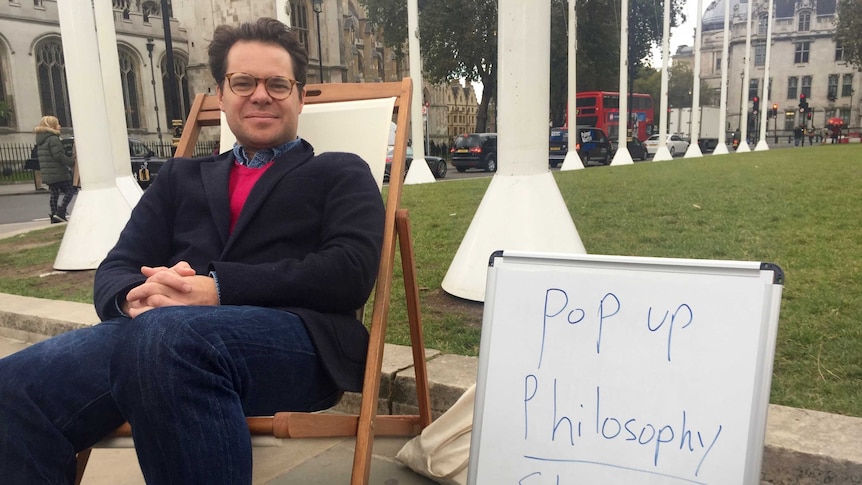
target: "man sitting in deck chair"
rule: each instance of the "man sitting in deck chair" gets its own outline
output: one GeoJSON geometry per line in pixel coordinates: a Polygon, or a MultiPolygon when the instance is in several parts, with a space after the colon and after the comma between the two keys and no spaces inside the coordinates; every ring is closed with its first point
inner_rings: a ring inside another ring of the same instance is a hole
{"type": "Polygon", "coordinates": [[[361,391],[368,336],[354,312],[364,304],[375,282],[383,240],[384,208],[378,188],[365,161],[346,152],[315,155],[312,145],[296,137],[308,56],[292,31],[275,19],[261,19],[256,22],[216,29],[209,50],[210,69],[218,85],[217,96],[237,143],[232,152],[200,160],[177,159],[167,163],[134,209],[116,244],[95,273],[95,306],[103,323],[60,335],[0,360],[0,482],[18,484],[70,484],[75,478],[76,453],[98,442],[125,421],[130,422],[143,476],[151,484],[251,484],[252,471],[251,443],[245,417],[287,410],[310,411],[331,407],[343,390],[361,391]]]}

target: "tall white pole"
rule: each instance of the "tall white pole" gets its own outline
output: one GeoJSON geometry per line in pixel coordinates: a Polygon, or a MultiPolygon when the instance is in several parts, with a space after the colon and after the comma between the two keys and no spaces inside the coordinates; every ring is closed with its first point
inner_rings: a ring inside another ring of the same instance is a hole
{"type": "Polygon", "coordinates": [[[67,1],[57,2],[72,117],[75,126],[76,150],[82,187],[76,199],[74,213],[66,230],[54,264],[55,269],[66,270],[95,269],[116,241],[141,193],[141,189],[131,176],[130,158],[122,103],[107,101],[123,99],[120,85],[116,35],[113,24],[113,8],[110,0],[96,0],[82,3],[67,1]]]}
{"type": "Polygon", "coordinates": [[[617,144],[618,148],[611,163],[614,166],[630,164],[634,163],[627,148],[628,104],[628,78],[629,74],[628,69],[629,62],[628,55],[628,33],[629,29],[628,14],[628,0],[621,0],[621,7],[620,17],[621,21],[620,36],[619,83],[618,123],[617,144]]]}
{"type": "Polygon", "coordinates": [[[411,108],[411,128],[413,159],[405,179],[405,184],[413,184],[434,182],[435,178],[425,162],[425,144],[423,116],[423,88],[417,0],[407,0],[408,14],[408,34],[409,66],[410,76],[413,82],[413,90],[411,108]]]}
{"type": "Polygon", "coordinates": [[[495,250],[513,250],[582,253],[586,252],[552,174],[548,169],[548,143],[547,108],[549,104],[550,54],[550,0],[499,0],[498,29],[498,106],[499,112],[498,171],[493,178],[441,285],[445,291],[459,297],[476,301],[484,301],[488,259],[495,250]]]}
{"type": "Polygon", "coordinates": [[[714,150],[713,155],[729,154],[726,144],[726,129],[727,107],[728,77],[728,66],[730,31],[729,29],[730,11],[730,2],[725,0],[724,8],[723,44],[721,62],[721,84],[719,117],[720,137],[719,142],[714,150]]]}
{"type": "Polygon", "coordinates": [[[743,81],[740,96],[741,100],[740,115],[740,140],[737,152],[741,153],[750,152],[750,148],[747,142],[748,130],[748,93],[750,78],[751,19],[753,6],[750,0],[746,5],[746,37],[745,50],[743,53],[743,81]]]}
{"type": "Polygon", "coordinates": [[[701,111],[700,102],[701,68],[702,12],[702,0],[697,0],[697,9],[695,33],[693,87],[693,94],[691,115],[690,134],[690,144],[684,157],[688,158],[701,157],[702,153],[698,144],[699,136],[701,111]]]}
{"type": "Polygon", "coordinates": [[[666,145],[667,134],[668,100],[668,67],[670,54],[669,49],[670,23],[670,1],[664,1],[663,22],[662,60],[661,79],[661,83],[659,125],[659,145],[656,153],[653,158],[653,162],[673,159],[666,145]]]}
{"type": "Polygon", "coordinates": [[[761,123],[759,140],[756,145],[755,151],[760,151],[769,150],[766,133],[767,129],[768,118],[767,113],[771,111],[769,95],[770,64],[772,31],[773,27],[773,0],[768,0],[767,28],[764,75],[760,105],[761,112],[760,115],[761,123]]]}
{"type": "MultiPolygon", "coordinates": [[[[576,0],[568,0],[568,10],[569,14],[568,31],[568,57],[567,55],[568,67],[567,106],[567,127],[573,135],[577,125],[577,101],[576,103],[577,89],[576,81],[577,33],[576,0]]],[[[561,171],[584,169],[583,163],[575,150],[568,150],[563,163],[561,166],[561,171]]],[[[572,140],[577,139],[573,136],[572,140]]]]}

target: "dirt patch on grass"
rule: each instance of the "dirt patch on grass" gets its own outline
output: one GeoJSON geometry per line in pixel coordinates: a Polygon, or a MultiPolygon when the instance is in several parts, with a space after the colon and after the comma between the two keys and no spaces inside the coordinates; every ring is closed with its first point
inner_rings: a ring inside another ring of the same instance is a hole
{"type": "Polygon", "coordinates": [[[475,328],[481,328],[483,312],[483,303],[462,299],[451,295],[438,288],[431,290],[427,290],[423,296],[423,313],[427,314],[432,313],[449,315],[462,322],[465,326],[475,328]]]}

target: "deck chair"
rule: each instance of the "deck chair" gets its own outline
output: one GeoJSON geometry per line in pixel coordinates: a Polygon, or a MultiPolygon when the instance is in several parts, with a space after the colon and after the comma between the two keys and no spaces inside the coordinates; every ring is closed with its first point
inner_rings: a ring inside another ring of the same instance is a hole
{"type": "MultiPolygon", "coordinates": [[[[313,437],[356,437],[351,485],[368,484],[374,436],[415,436],[432,421],[419,304],[419,300],[408,213],[399,207],[404,173],[406,169],[407,128],[412,92],[412,81],[408,78],[399,82],[364,84],[323,84],[307,86],[304,110],[300,122],[300,136],[310,141],[318,152],[336,150],[358,152],[370,165],[378,185],[382,185],[384,163],[390,123],[394,111],[397,126],[389,187],[387,194],[383,248],[374,295],[370,326],[370,338],[359,414],[281,412],[271,416],[246,418],[254,446],[272,444],[273,440],[313,437]],[[395,261],[396,239],[400,250],[416,381],[418,415],[377,415],[383,353],[395,261]],[[351,149],[351,141],[344,133],[352,133],[374,141],[358,150],[351,149]],[[379,136],[374,129],[367,135],[358,133],[373,125],[381,127],[379,136]],[[369,118],[369,109],[386,116],[373,115],[374,121],[369,118]]],[[[220,126],[221,115],[216,96],[199,94],[195,99],[176,152],[176,156],[191,156],[202,126],[220,126]]],[[[131,447],[131,430],[127,422],[107,438],[93,447],[131,447]]],[[[91,450],[85,450],[78,454],[78,470],[76,483],[80,485],[91,450]]],[[[222,148],[226,147],[224,136],[231,136],[222,129],[222,148]]]]}

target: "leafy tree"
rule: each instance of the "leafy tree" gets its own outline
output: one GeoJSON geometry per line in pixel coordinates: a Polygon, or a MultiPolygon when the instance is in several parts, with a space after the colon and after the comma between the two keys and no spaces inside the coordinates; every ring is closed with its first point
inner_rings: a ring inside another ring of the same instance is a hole
{"type": "MultiPolygon", "coordinates": [[[[430,82],[445,82],[460,78],[483,83],[483,93],[477,117],[477,131],[485,131],[487,124],[487,110],[491,100],[496,99],[497,39],[497,0],[419,0],[423,70],[430,82]]],[[[619,0],[570,0],[578,2],[578,57],[577,90],[593,90],[617,91],[619,83],[619,0]]],[[[662,33],[663,0],[630,0],[629,57],[632,77],[644,66],[652,47],[660,44],[662,33]]],[[[567,89],[567,48],[568,0],[552,0],[550,112],[555,123],[565,116],[567,89]]],[[[405,45],[407,38],[406,2],[402,0],[360,0],[368,15],[369,20],[383,28],[385,44],[395,49],[405,45]]],[[[681,11],[685,0],[666,0],[672,2],[672,27],[685,19],[681,11]]]]}
{"type": "MultiPolygon", "coordinates": [[[[577,16],[578,20],[577,91],[619,91],[619,59],[620,5],[618,0],[576,0],[577,16]]],[[[639,73],[645,69],[653,47],[660,45],[662,38],[663,0],[629,0],[629,27],[628,50],[630,91],[644,92],[634,88],[639,73]]],[[[555,124],[562,124],[565,114],[567,91],[567,45],[568,5],[566,0],[552,0],[552,19],[563,18],[559,20],[552,20],[551,31],[551,114],[555,124]]],[[[671,26],[677,26],[686,19],[682,11],[684,0],[670,0],[671,4],[671,26]]]]}
{"type": "Polygon", "coordinates": [[[385,46],[391,49],[400,67],[406,54],[405,49],[406,48],[408,24],[407,5],[406,1],[380,0],[360,0],[366,11],[369,20],[383,28],[384,33],[382,41],[385,46]]]}
{"type": "Polygon", "coordinates": [[[836,43],[843,46],[845,60],[862,72],[862,36],[859,35],[862,30],[862,3],[858,0],[839,0],[837,6],[838,19],[835,36],[836,43]]]}
{"type": "MultiPolygon", "coordinates": [[[[435,0],[419,2],[420,17],[419,25],[424,74],[429,82],[440,83],[458,79],[481,82],[484,86],[477,116],[477,131],[485,131],[487,126],[487,113],[490,101],[496,97],[497,34],[497,0],[435,0]]],[[[369,20],[383,27],[386,45],[392,46],[407,43],[407,27],[406,2],[402,0],[360,0],[366,9],[369,20]],[[403,17],[397,12],[403,9],[403,17]]]]}
{"type": "MultiPolygon", "coordinates": [[[[671,66],[668,71],[669,76],[668,83],[668,107],[691,107],[693,102],[693,72],[690,65],[684,63],[671,66]]],[[[705,81],[701,80],[700,91],[700,106],[718,105],[719,97],[719,93],[708,85],[705,81]]]]}

